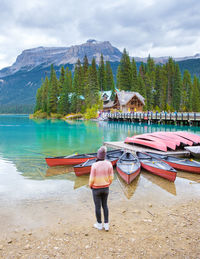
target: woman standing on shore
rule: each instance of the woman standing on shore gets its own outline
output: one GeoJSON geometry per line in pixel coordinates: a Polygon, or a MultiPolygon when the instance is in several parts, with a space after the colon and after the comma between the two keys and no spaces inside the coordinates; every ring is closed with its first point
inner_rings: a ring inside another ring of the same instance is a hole
{"type": "Polygon", "coordinates": [[[109,192],[109,186],[112,182],[114,177],[113,172],[113,167],[110,161],[105,160],[107,150],[105,146],[103,146],[98,150],[97,155],[97,161],[92,165],[90,175],[89,181],[89,185],[92,190],[94,203],[95,205],[95,211],[96,215],[97,223],[94,224],[94,227],[100,230],[104,229],[103,228],[107,231],[109,230],[109,219],[108,221],[109,213],[107,203],[108,196],[109,192]],[[101,214],[101,206],[102,206],[104,214],[104,225],[102,225],[101,214]]]}

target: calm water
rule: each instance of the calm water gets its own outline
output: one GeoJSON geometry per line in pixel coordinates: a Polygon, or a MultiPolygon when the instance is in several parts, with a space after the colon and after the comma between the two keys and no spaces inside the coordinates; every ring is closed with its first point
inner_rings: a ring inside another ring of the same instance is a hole
{"type": "MultiPolygon", "coordinates": [[[[75,197],[84,193],[88,188],[88,176],[76,177],[72,171],[72,167],[66,167],[48,168],[45,162],[44,158],[49,155],[55,156],[64,155],[68,155],[76,152],[80,153],[91,152],[95,152],[101,146],[104,141],[122,141],[128,136],[136,134],[148,132],[184,130],[200,134],[200,128],[194,127],[187,127],[163,126],[132,123],[96,122],[67,122],[56,120],[29,120],[28,116],[16,115],[0,115],[0,201],[5,202],[18,201],[26,199],[33,199],[49,197],[61,196],[65,194],[75,197]]],[[[200,195],[199,176],[187,173],[179,173],[175,183],[171,183],[161,178],[152,175],[146,172],[142,172],[138,178],[128,187],[116,173],[112,189],[116,195],[116,199],[147,199],[151,196],[152,200],[156,200],[160,194],[165,199],[171,199],[175,197],[179,199],[183,198],[187,195],[193,197],[200,195]]]]}

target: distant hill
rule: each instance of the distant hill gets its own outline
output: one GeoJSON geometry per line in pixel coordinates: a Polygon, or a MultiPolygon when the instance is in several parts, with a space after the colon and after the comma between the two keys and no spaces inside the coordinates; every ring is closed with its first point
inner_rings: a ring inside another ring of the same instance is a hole
{"type": "MultiPolygon", "coordinates": [[[[89,40],[85,43],[69,47],[58,47],[51,48],[41,47],[25,50],[18,56],[15,63],[11,66],[0,70],[0,112],[4,112],[9,109],[17,111],[23,110],[22,106],[26,107],[27,112],[31,112],[35,102],[36,91],[41,85],[41,79],[50,74],[50,65],[53,64],[58,76],[59,75],[61,66],[69,67],[73,72],[75,64],[79,58],[82,62],[86,54],[90,63],[94,56],[98,65],[101,53],[103,54],[105,61],[109,60],[113,71],[114,78],[116,79],[117,68],[122,54],[117,48],[112,46],[109,41],[100,42],[93,40],[89,40]]],[[[200,55],[196,54],[194,57],[175,58],[175,59],[179,65],[182,73],[183,73],[185,69],[189,70],[192,76],[195,74],[200,78],[200,55]]],[[[162,57],[158,58],[154,58],[155,62],[161,64],[166,63],[169,57],[162,57]]],[[[139,68],[141,62],[146,62],[147,58],[143,58],[135,57],[137,68],[139,68]]]]}
{"type": "Polygon", "coordinates": [[[194,76],[195,75],[200,78],[200,58],[198,59],[190,59],[177,62],[178,63],[182,74],[184,73],[184,70],[188,70],[193,78],[194,76]]]}

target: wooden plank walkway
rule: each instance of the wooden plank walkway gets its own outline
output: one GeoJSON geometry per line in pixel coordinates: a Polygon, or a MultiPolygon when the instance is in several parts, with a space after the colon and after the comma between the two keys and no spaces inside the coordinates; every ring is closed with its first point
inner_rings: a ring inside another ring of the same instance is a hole
{"type": "Polygon", "coordinates": [[[141,112],[131,112],[123,113],[117,112],[115,113],[106,113],[102,115],[104,119],[107,119],[111,121],[119,121],[140,122],[147,123],[170,124],[174,124],[174,125],[178,124],[189,125],[193,125],[200,126],[200,113],[192,112],[188,113],[184,112],[170,113],[165,113],[141,112]]]}
{"type": "Polygon", "coordinates": [[[179,150],[163,152],[164,151],[161,151],[136,145],[127,144],[123,142],[104,142],[104,145],[108,147],[108,148],[119,149],[123,149],[134,153],[138,151],[141,152],[152,152],[160,154],[170,155],[178,157],[188,157],[190,156],[190,152],[186,150],[179,149],[179,150]]]}

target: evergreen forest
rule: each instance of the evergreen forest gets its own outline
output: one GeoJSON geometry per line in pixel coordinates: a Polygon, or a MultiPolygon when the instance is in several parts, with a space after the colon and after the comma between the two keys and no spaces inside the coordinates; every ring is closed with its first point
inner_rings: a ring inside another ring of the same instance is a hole
{"type": "Polygon", "coordinates": [[[48,114],[55,113],[63,115],[71,113],[85,113],[87,109],[94,107],[96,110],[102,107],[102,101],[99,92],[111,90],[114,96],[116,89],[121,90],[139,92],[145,99],[145,105],[144,110],[150,110],[159,111],[163,110],[170,111],[191,111],[195,112],[200,111],[200,83],[199,79],[195,74],[192,79],[190,72],[186,69],[182,76],[178,65],[171,57],[165,65],[155,64],[154,60],[149,56],[146,63],[141,63],[138,70],[134,58],[131,60],[125,48],[117,70],[116,83],[114,81],[112,69],[109,61],[104,62],[103,54],[101,55],[100,62],[97,67],[94,57],[90,66],[86,55],[82,64],[79,59],[75,66],[73,77],[70,68],[61,67],[60,75],[58,78],[52,64],[51,67],[50,77],[46,77],[42,82],[41,87],[37,90],[36,99],[35,112],[39,111],[48,114]]]}

